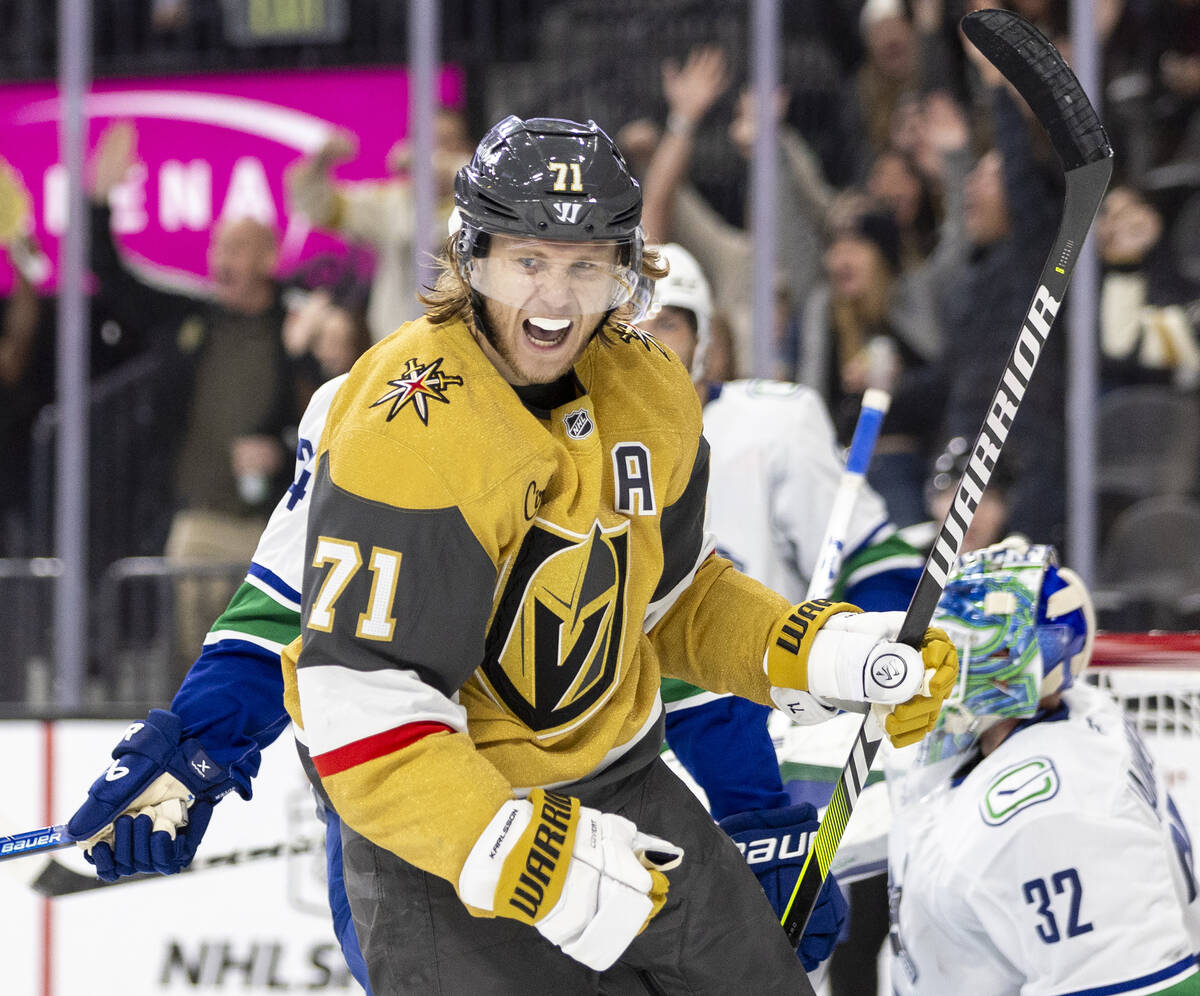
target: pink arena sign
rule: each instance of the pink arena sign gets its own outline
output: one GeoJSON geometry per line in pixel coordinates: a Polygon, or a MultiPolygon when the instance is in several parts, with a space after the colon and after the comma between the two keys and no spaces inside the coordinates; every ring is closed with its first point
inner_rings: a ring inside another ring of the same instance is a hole
{"type": "MultiPolygon", "coordinates": [[[[400,68],[329,70],[95,81],[88,102],[90,151],[107,123],[128,119],[137,126],[137,164],[113,197],[113,225],[119,242],[134,256],[155,268],[185,276],[204,276],[210,229],[224,215],[251,215],[274,225],[282,237],[281,273],[319,253],[345,251],[342,242],[311,230],[302,217],[287,215],[282,176],[287,165],[317,150],[337,127],[354,132],[359,144],[359,156],[336,169],[339,179],[386,177],[385,156],[394,143],[408,134],[408,74],[400,68]]],[[[66,176],[58,155],[59,103],[55,84],[0,85],[0,152],[23,178],[33,201],[34,227],[41,248],[53,263],[65,224],[66,176]]],[[[465,84],[460,70],[447,67],[438,79],[439,100],[447,106],[462,107],[465,84]]],[[[5,254],[0,250],[0,294],[11,286],[12,272],[5,254]]],[[[43,289],[53,289],[53,276],[43,289]]]]}

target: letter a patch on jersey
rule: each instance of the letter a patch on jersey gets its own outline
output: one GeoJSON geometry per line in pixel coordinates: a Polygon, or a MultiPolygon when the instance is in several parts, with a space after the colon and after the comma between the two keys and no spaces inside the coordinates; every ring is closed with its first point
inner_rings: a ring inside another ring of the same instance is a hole
{"type": "Polygon", "coordinates": [[[621,442],[614,446],[611,453],[614,472],[614,511],[627,515],[657,515],[651,467],[651,457],[649,449],[641,442],[621,442]]]}
{"type": "Polygon", "coordinates": [[[1040,756],[1024,760],[1006,769],[995,777],[986,790],[980,804],[980,813],[985,823],[992,826],[999,826],[1009,821],[1020,812],[1036,804],[1047,801],[1057,795],[1060,785],[1058,773],[1052,761],[1048,757],[1040,756]]]}

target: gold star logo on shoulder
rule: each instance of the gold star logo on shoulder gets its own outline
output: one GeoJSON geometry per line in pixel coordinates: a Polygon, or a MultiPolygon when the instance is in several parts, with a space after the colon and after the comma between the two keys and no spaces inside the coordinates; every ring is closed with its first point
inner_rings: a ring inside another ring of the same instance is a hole
{"type": "Polygon", "coordinates": [[[660,342],[651,334],[636,326],[625,323],[616,323],[616,333],[619,339],[625,343],[639,342],[647,351],[657,350],[665,358],[669,358],[669,354],[660,342]]]}
{"type": "Polygon", "coordinates": [[[445,391],[448,387],[463,385],[463,377],[446,373],[440,369],[444,358],[440,357],[430,363],[422,364],[415,357],[407,360],[401,376],[387,381],[391,390],[370,405],[374,407],[390,402],[391,407],[385,418],[390,422],[406,405],[411,404],[423,424],[428,425],[429,408],[428,403],[430,399],[449,404],[445,391]]]}

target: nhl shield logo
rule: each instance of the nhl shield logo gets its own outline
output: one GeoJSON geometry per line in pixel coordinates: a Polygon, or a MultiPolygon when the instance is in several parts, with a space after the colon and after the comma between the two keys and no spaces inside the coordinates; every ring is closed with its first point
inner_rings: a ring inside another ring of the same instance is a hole
{"type": "Polygon", "coordinates": [[[586,438],[593,430],[594,424],[587,409],[579,409],[562,416],[568,438],[578,440],[586,438]]]}

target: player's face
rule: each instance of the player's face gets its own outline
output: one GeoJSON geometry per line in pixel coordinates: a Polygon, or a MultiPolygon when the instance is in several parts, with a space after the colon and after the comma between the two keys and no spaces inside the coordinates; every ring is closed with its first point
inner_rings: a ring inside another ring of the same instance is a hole
{"type": "Polygon", "coordinates": [[[677,354],[686,369],[691,369],[697,342],[696,329],[687,312],[677,307],[664,306],[653,319],[642,321],[640,326],[677,354]]]}
{"type": "Polygon", "coordinates": [[[612,304],[612,273],[616,259],[616,248],[610,243],[558,243],[494,236],[486,260],[486,283],[474,285],[483,294],[489,330],[480,346],[505,379],[515,386],[552,382],[572,368],[612,304]]]}

